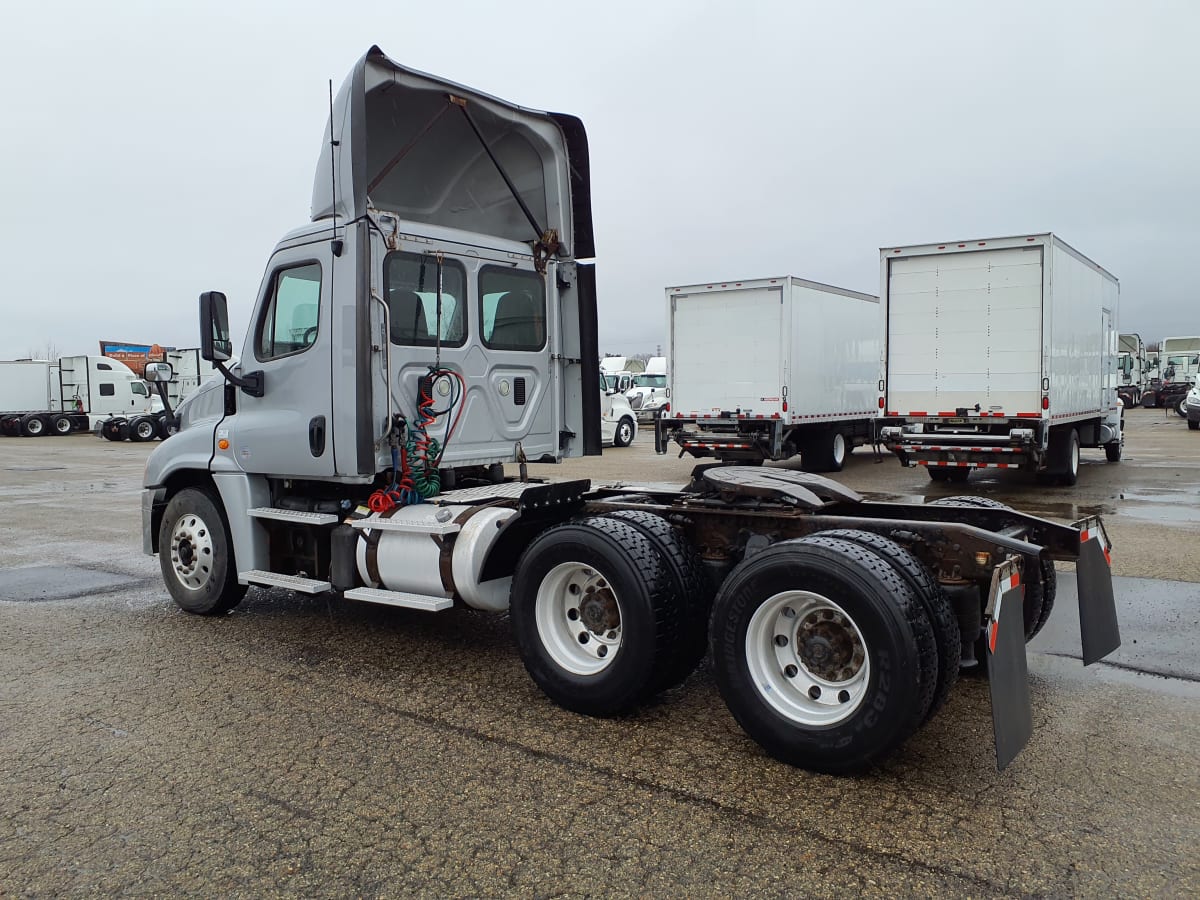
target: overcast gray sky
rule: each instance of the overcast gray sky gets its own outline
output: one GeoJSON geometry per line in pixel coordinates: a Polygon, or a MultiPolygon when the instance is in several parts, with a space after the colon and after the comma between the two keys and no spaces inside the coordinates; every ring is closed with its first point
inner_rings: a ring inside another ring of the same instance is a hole
{"type": "Polygon", "coordinates": [[[1052,230],[1121,279],[1121,329],[1150,339],[1200,331],[1196,267],[1200,210],[1200,3],[1190,2],[711,2],[495,3],[139,2],[22,4],[7,12],[0,38],[2,251],[0,359],[52,344],[62,353],[96,352],[99,339],[196,346],[198,293],[216,288],[229,294],[234,330],[243,330],[265,261],[280,235],[308,219],[311,185],[327,113],[327,78],[337,85],[372,42],[400,62],[527,106],[578,114],[590,133],[602,352],[649,352],[664,338],[665,285],[790,274],[877,294],[879,246],[1052,230]]]}

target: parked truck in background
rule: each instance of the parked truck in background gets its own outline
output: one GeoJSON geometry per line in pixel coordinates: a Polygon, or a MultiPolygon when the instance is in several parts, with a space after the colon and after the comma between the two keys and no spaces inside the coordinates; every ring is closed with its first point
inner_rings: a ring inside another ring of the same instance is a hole
{"type": "Polygon", "coordinates": [[[91,430],[113,416],[137,417],[150,415],[152,406],[149,389],[126,365],[104,356],[67,356],[55,361],[0,361],[0,433],[10,436],[61,435],[91,430]]]}
{"type": "Polygon", "coordinates": [[[1137,333],[1119,334],[1118,368],[1119,378],[1117,392],[1126,407],[1137,407],[1141,405],[1143,395],[1149,386],[1150,376],[1150,367],[1144,343],[1137,333]]]}
{"type": "Polygon", "coordinates": [[[669,407],[668,370],[666,357],[650,357],[644,370],[632,376],[632,386],[626,391],[626,396],[639,422],[651,422],[669,407]]]}
{"type": "Polygon", "coordinates": [[[884,349],[879,386],[882,439],[905,466],[924,466],[933,480],[963,481],[977,468],[1022,469],[1070,486],[1077,482],[1081,448],[1103,448],[1109,461],[1120,460],[1123,444],[1121,408],[1117,398],[1118,279],[1055,236],[1049,233],[994,239],[951,242],[881,249],[881,285],[884,349]]]}
{"type": "Polygon", "coordinates": [[[814,472],[840,471],[852,447],[871,441],[879,354],[878,297],[794,277],[783,277],[711,283],[667,288],[671,401],[671,413],[657,422],[657,449],[663,453],[671,440],[692,456],[751,463],[789,458],[799,453],[804,470],[814,472]]]}
{"type": "Polygon", "coordinates": [[[687,679],[711,644],[717,685],[740,725],[772,754],[788,762],[834,772],[857,770],[895,749],[946,700],[960,669],[981,647],[990,674],[998,764],[1005,765],[1021,750],[1032,726],[1023,640],[1043,625],[1055,598],[1054,559],[1076,563],[1085,664],[1119,645],[1105,531],[1095,516],[1069,527],[963,497],[948,505],[874,503],[819,475],[747,466],[698,466],[687,485],[592,484],[586,479],[543,482],[505,477],[504,462],[553,461],[601,452],[597,323],[587,136],[578,118],[521,107],[401,66],[371,47],[336,95],[316,171],[311,221],[285,235],[269,259],[238,363],[233,365],[225,296],[209,291],[200,300],[201,353],[222,371],[183,402],[178,434],[148,455],[142,500],[144,548],[158,555],[167,590],[183,610],[202,615],[227,614],[253,584],[436,613],[458,605],[509,614],[518,650],[532,679],[553,701],[579,713],[614,716],[687,679]]]}
{"type": "Polygon", "coordinates": [[[1186,399],[1189,392],[1200,376],[1200,336],[1176,336],[1162,339],[1158,358],[1159,382],[1155,385],[1154,406],[1172,409],[1181,417],[1187,417],[1186,399]]]}

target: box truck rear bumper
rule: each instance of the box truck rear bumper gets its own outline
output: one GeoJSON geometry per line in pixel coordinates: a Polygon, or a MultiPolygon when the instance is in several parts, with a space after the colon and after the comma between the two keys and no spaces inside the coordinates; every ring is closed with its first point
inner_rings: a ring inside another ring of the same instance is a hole
{"type": "Polygon", "coordinates": [[[905,466],[955,467],[1013,469],[1031,468],[1036,467],[1039,454],[1029,445],[1008,446],[1000,445],[923,444],[906,442],[902,443],[888,443],[888,447],[905,466]]]}
{"type": "Polygon", "coordinates": [[[713,457],[725,460],[744,461],[785,458],[795,454],[797,448],[787,447],[784,438],[787,424],[780,418],[754,418],[729,416],[706,419],[677,417],[673,418],[658,417],[655,421],[656,451],[661,454],[666,452],[668,444],[673,440],[679,445],[681,456],[686,453],[698,458],[713,457]]]}

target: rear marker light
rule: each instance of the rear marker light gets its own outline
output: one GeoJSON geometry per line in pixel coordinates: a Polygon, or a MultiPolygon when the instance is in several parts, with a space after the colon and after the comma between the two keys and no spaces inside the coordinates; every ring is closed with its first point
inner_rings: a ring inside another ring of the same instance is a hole
{"type": "Polygon", "coordinates": [[[1049,398],[1045,396],[1042,399],[1042,410],[1048,410],[1050,406],[1049,398]]]}
{"type": "Polygon", "coordinates": [[[885,405],[885,401],[883,397],[878,398],[878,409],[884,409],[885,405]]]}

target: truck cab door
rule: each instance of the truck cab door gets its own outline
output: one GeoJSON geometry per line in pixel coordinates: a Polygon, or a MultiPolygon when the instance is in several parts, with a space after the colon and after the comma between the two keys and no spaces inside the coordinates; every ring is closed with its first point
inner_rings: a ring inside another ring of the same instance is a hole
{"type": "Polygon", "coordinates": [[[333,259],[327,239],[314,243],[278,250],[271,259],[248,331],[240,363],[241,374],[262,372],[262,397],[256,397],[242,388],[237,394],[235,414],[226,417],[218,429],[218,440],[225,431],[236,463],[243,471],[259,474],[298,477],[330,476],[335,473],[332,422],[332,372],[333,322],[332,303],[333,259]]]}

